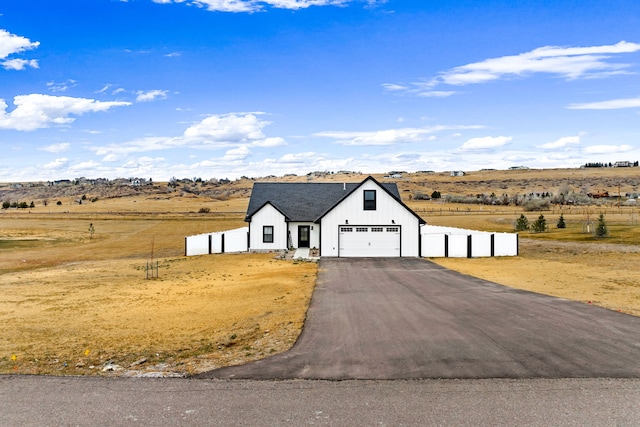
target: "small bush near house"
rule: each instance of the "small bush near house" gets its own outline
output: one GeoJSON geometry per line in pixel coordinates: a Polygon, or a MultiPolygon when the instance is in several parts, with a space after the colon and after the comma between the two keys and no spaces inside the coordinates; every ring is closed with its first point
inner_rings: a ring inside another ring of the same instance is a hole
{"type": "Polygon", "coordinates": [[[57,203],[55,203],[59,206],[63,204],[62,203],[61,201],[57,201],[57,203]]]}
{"type": "Polygon", "coordinates": [[[518,231],[524,231],[529,229],[529,223],[527,218],[522,214],[521,215],[517,220],[515,226],[515,230],[518,231]]]}
{"type": "Polygon", "coordinates": [[[431,198],[435,199],[438,198],[438,199],[441,198],[441,193],[438,191],[433,191],[432,195],[431,193],[431,198]]]}

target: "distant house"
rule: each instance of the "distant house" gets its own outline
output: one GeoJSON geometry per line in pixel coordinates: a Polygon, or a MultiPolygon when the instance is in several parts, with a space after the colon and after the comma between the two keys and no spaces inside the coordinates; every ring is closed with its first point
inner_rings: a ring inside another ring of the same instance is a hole
{"type": "Polygon", "coordinates": [[[632,163],[629,161],[616,161],[614,165],[614,167],[632,167],[632,163]]]}
{"type": "Polygon", "coordinates": [[[456,171],[452,171],[450,172],[450,176],[454,177],[459,176],[464,176],[466,175],[464,171],[458,170],[456,171]]]}
{"type": "Polygon", "coordinates": [[[403,203],[395,183],[381,184],[370,176],[360,183],[272,183],[262,182],[254,184],[245,220],[249,223],[249,250],[282,250],[292,248],[319,248],[321,256],[356,257],[420,257],[420,226],[426,222],[403,203]]]}

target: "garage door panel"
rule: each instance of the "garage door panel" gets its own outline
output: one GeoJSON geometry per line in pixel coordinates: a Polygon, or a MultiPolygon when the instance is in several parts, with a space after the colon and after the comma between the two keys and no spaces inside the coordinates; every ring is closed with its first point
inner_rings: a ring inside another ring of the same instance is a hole
{"type": "Polygon", "coordinates": [[[339,227],[339,257],[400,257],[400,227],[395,225],[389,226],[343,226],[339,227]]]}

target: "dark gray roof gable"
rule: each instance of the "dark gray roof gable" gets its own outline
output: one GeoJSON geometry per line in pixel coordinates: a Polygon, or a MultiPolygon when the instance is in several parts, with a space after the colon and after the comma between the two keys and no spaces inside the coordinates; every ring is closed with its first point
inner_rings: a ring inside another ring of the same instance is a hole
{"type": "Polygon", "coordinates": [[[245,221],[250,222],[252,216],[268,203],[284,215],[287,221],[315,222],[327,213],[341,201],[368,180],[371,179],[390,195],[410,211],[423,223],[425,222],[401,202],[396,183],[387,183],[381,184],[371,177],[369,177],[360,183],[260,183],[254,183],[249,204],[246,215],[245,221]]]}

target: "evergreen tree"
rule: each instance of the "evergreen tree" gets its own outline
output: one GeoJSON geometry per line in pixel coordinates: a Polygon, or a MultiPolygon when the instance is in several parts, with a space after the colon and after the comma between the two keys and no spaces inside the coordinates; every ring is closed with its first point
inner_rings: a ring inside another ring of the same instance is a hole
{"type": "Polygon", "coordinates": [[[545,220],[544,215],[540,214],[540,215],[536,221],[532,224],[532,227],[533,231],[537,233],[546,231],[547,227],[546,222],[546,218],[545,220]]]}
{"type": "Polygon", "coordinates": [[[435,190],[435,192],[434,190],[431,196],[433,199],[440,198],[441,198],[441,193],[439,191],[435,190]]]}
{"type": "Polygon", "coordinates": [[[557,228],[562,228],[562,229],[566,228],[566,224],[562,214],[561,214],[558,220],[557,224],[557,228]]]}
{"type": "Polygon", "coordinates": [[[601,213],[598,219],[598,223],[595,230],[595,236],[598,238],[607,237],[608,233],[607,227],[604,219],[604,215],[605,214],[601,213]]]}
{"type": "Polygon", "coordinates": [[[528,219],[523,215],[525,214],[521,214],[521,216],[517,219],[515,227],[516,231],[521,231],[528,230],[529,228],[529,224],[528,219]]]}

